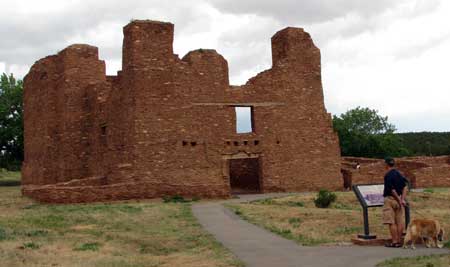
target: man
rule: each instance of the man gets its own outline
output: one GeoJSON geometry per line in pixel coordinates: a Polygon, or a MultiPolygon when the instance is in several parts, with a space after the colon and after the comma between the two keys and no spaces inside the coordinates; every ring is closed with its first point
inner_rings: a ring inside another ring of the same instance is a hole
{"type": "Polygon", "coordinates": [[[395,167],[395,162],[393,158],[386,158],[385,160],[387,171],[384,178],[384,190],[383,223],[388,225],[392,239],[392,243],[385,244],[388,247],[401,247],[401,239],[404,229],[404,208],[406,205],[406,197],[407,191],[406,180],[395,167]]]}

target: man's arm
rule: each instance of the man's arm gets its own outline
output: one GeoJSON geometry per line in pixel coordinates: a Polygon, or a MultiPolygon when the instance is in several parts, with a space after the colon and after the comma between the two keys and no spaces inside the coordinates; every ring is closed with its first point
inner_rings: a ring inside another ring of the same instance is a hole
{"type": "Polygon", "coordinates": [[[392,189],[391,191],[393,196],[397,201],[400,205],[404,205],[402,203],[402,199],[400,197],[397,193],[395,189],[392,189]]]}
{"type": "Polygon", "coordinates": [[[403,206],[406,206],[406,198],[408,190],[408,188],[406,185],[403,189],[401,198],[401,202],[403,206]]]}

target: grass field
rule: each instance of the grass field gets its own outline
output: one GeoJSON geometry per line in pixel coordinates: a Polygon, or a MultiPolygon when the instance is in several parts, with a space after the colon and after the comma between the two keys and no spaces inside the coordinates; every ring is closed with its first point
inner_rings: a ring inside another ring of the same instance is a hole
{"type": "Polygon", "coordinates": [[[20,185],[21,176],[20,172],[13,172],[2,169],[0,169],[0,186],[16,186],[20,185]]]}
{"type": "MultiPolygon", "coordinates": [[[[336,201],[330,208],[324,209],[316,208],[313,201],[316,195],[312,193],[300,194],[282,198],[261,200],[247,203],[228,205],[234,212],[250,222],[263,227],[273,232],[304,245],[315,245],[348,244],[354,236],[363,232],[363,223],[362,210],[353,192],[338,192],[336,201]]],[[[429,189],[421,193],[411,193],[409,197],[412,218],[430,218],[439,220],[446,231],[446,240],[449,240],[450,224],[450,189],[429,189]]],[[[370,231],[381,237],[388,237],[387,227],[383,226],[381,222],[381,208],[370,208],[369,213],[370,231]]],[[[446,246],[450,245],[447,241],[446,246]]]]}
{"type": "Polygon", "coordinates": [[[202,229],[192,215],[189,203],[163,203],[159,201],[124,202],[108,204],[70,205],[41,205],[20,196],[20,187],[0,187],[0,267],[30,266],[131,267],[154,267],[158,266],[209,267],[213,266],[222,267],[241,266],[240,262],[202,229]]]}
{"type": "Polygon", "coordinates": [[[446,267],[450,266],[450,255],[436,255],[434,256],[421,256],[414,258],[397,258],[386,261],[377,265],[377,267],[406,267],[404,266],[411,267],[446,267]]]}

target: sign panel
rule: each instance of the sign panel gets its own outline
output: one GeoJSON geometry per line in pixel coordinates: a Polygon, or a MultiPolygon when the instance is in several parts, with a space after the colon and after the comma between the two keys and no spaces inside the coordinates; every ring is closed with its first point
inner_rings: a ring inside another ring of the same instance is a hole
{"type": "Polygon", "coordinates": [[[358,190],[361,197],[360,201],[364,201],[368,208],[369,207],[383,206],[384,200],[383,194],[384,186],[383,184],[375,184],[373,185],[357,185],[355,186],[357,190],[358,190]]]}

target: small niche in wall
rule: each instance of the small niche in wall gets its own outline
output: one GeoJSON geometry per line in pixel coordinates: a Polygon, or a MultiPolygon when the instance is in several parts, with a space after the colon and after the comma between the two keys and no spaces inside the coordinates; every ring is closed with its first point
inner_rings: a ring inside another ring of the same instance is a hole
{"type": "Polygon", "coordinates": [[[194,142],[190,142],[191,146],[196,146],[197,144],[197,142],[193,141],[194,142]]]}
{"type": "Polygon", "coordinates": [[[107,125],[106,123],[102,123],[100,126],[100,131],[102,136],[106,136],[107,132],[107,125]]]}
{"type": "Polygon", "coordinates": [[[182,146],[187,146],[188,144],[188,142],[186,141],[182,141],[182,146]]]}
{"type": "Polygon", "coordinates": [[[254,140],[254,144],[255,146],[259,145],[260,141],[259,143],[259,140],[254,140]]]}
{"type": "Polygon", "coordinates": [[[46,80],[48,76],[47,73],[48,72],[44,72],[40,75],[39,79],[42,80],[46,80]]]}

